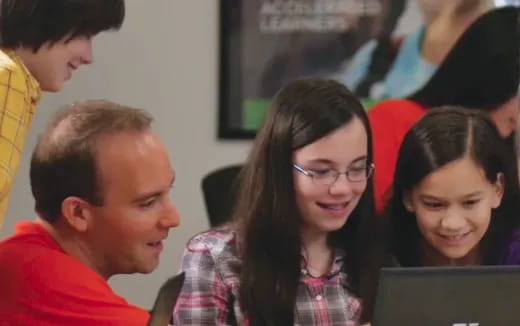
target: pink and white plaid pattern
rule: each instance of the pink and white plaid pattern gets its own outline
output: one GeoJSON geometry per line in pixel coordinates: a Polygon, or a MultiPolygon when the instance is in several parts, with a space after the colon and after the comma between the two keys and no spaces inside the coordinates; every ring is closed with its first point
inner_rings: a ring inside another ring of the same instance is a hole
{"type": "MultiPolygon", "coordinates": [[[[190,240],[184,252],[181,269],[186,273],[185,282],[173,313],[174,325],[248,325],[247,321],[239,308],[238,293],[239,268],[240,262],[237,256],[234,239],[234,233],[228,229],[219,229],[200,234],[190,240]]],[[[361,311],[360,301],[349,293],[346,288],[346,275],[341,269],[344,263],[343,255],[337,253],[331,272],[326,276],[319,278],[311,277],[303,267],[298,290],[295,311],[295,325],[344,326],[357,326],[361,311]]]]}

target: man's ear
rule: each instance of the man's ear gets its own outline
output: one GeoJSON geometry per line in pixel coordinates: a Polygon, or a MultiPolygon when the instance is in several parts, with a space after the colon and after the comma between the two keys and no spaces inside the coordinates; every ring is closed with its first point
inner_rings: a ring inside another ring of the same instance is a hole
{"type": "Polygon", "coordinates": [[[493,200],[492,201],[492,207],[497,209],[500,205],[504,194],[505,188],[505,178],[503,173],[498,173],[496,182],[493,185],[494,191],[495,191],[493,200]]]}
{"type": "Polygon", "coordinates": [[[403,193],[403,204],[406,210],[411,213],[414,213],[415,210],[412,204],[411,194],[410,192],[407,192],[403,193]]]}
{"type": "Polygon", "coordinates": [[[84,200],[80,198],[76,197],[68,197],[62,202],[61,209],[63,218],[67,223],[71,227],[79,232],[83,232],[87,230],[91,222],[92,218],[92,208],[90,204],[84,200]]]}

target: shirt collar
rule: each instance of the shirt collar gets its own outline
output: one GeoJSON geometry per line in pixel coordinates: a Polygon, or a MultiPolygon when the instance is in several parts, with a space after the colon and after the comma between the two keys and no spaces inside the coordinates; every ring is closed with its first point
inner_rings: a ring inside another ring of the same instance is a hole
{"type": "Polygon", "coordinates": [[[21,58],[16,54],[14,50],[10,49],[2,49],[12,61],[21,68],[28,81],[29,93],[31,95],[31,99],[33,103],[37,103],[41,97],[41,90],[39,82],[36,79],[30,72],[26,66],[21,58]]]}
{"type": "MultiPolygon", "coordinates": [[[[337,248],[334,251],[334,256],[331,268],[329,272],[325,275],[328,279],[336,275],[341,272],[344,266],[345,260],[345,253],[343,249],[337,248]]],[[[305,260],[302,256],[301,263],[301,273],[304,275],[310,275],[307,269],[305,260]]]]}

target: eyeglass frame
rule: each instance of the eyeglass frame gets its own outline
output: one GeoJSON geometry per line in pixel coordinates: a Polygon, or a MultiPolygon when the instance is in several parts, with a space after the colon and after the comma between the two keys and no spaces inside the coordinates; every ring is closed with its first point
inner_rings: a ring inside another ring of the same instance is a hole
{"type": "MultiPolygon", "coordinates": [[[[335,173],[335,177],[333,182],[327,183],[323,183],[320,185],[326,185],[330,186],[336,183],[340,175],[344,174],[349,182],[360,182],[367,181],[372,175],[375,168],[375,163],[371,163],[365,167],[366,171],[366,177],[361,180],[352,180],[349,173],[354,169],[350,168],[343,172],[338,171],[334,169],[329,169],[335,173]]],[[[313,182],[316,182],[314,178],[317,175],[313,172],[306,169],[295,163],[291,164],[295,170],[312,179],[313,182]]]]}

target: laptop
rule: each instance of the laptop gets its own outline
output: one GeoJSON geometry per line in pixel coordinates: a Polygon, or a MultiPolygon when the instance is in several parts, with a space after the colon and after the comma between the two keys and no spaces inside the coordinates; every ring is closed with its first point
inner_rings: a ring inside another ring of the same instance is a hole
{"type": "Polygon", "coordinates": [[[520,325],[520,266],[479,266],[477,267],[452,267],[386,268],[381,271],[373,318],[372,326],[511,326],[520,325]]]}
{"type": "Polygon", "coordinates": [[[147,326],[168,326],[170,323],[174,307],[183,285],[185,276],[183,272],[168,279],[160,288],[154,304],[153,309],[150,313],[150,319],[147,326]]]}

